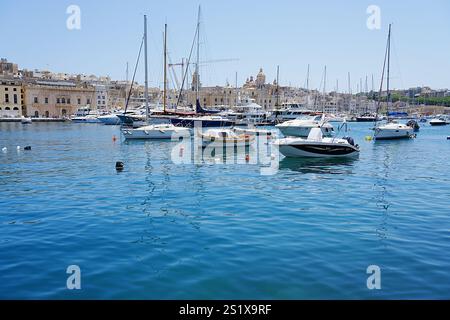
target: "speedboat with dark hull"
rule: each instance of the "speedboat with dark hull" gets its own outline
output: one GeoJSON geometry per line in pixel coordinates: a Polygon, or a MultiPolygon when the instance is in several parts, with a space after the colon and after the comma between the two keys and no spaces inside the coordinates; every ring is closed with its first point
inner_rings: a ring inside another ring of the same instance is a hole
{"type": "Polygon", "coordinates": [[[337,138],[323,137],[322,132],[320,128],[312,128],[308,138],[296,138],[292,137],[278,140],[274,143],[279,147],[279,151],[286,157],[298,157],[321,158],[350,157],[359,155],[359,146],[355,144],[353,139],[349,137],[345,137],[341,139],[337,138]]]}

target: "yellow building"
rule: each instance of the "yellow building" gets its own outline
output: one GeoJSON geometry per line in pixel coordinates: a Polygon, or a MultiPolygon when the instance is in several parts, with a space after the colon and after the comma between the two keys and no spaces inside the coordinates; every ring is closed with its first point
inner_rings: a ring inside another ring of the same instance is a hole
{"type": "Polygon", "coordinates": [[[78,84],[71,82],[49,81],[36,81],[24,84],[25,104],[28,116],[37,117],[55,118],[68,117],[76,113],[79,108],[85,107],[96,108],[95,87],[84,84],[78,84]]]}
{"type": "Polygon", "coordinates": [[[24,106],[22,85],[20,81],[15,79],[0,78],[0,117],[19,117],[24,113],[23,106],[24,106]]]}

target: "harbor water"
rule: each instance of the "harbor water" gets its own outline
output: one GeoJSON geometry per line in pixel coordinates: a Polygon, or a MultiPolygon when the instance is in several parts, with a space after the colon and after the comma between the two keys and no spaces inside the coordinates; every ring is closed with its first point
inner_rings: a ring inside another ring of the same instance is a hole
{"type": "Polygon", "coordinates": [[[241,164],[174,164],[170,158],[174,142],[160,141],[123,142],[118,127],[89,124],[52,123],[0,123],[0,149],[6,147],[0,154],[0,298],[42,299],[393,299],[450,298],[450,179],[449,170],[450,148],[450,126],[438,127],[423,125],[416,140],[374,142],[365,140],[372,124],[351,123],[349,133],[361,147],[360,157],[353,160],[317,160],[283,159],[274,175],[262,175],[259,165],[241,164]],[[67,266],[76,265],[81,269],[81,290],[67,290],[67,266]],[[380,266],[381,274],[381,290],[369,290],[367,286],[367,268],[372,265],[380,266]],[[121,173],[115,170],[115,161],[123,161],[125,168],[121,173]],[[32,150],[24,151],[23,146],[31,146],[32,150]]]}

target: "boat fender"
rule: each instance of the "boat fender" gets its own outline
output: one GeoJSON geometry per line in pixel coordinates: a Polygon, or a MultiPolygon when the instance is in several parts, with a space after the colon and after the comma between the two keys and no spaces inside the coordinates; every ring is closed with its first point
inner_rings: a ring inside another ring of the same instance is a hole
{"type": "Polygon", "coordinates": [[[367,141],[372,141],[373,137],[372,139],[372,136],[366,136],[365,139],[367,141]]]}
{"type": "Polygon", "coordinates": [[[246,162],[249,162],[250,160],[250,155],[247,154],[245,157],[246,162]]]}
{"type": "Polygon", "coordinates": [[[117,163],[116,161],[115,169],[116,167],[116,171],[123,171],[124,167],[124,163],[120,161],[118,161],[117,163]]]}
{"type": "Polygon", "coordinates": [[[6,153],[7,152],[7,148],[5,147],[3,147],[2,150],[2,152],[6,153]]]}
{"type": "Polygon", "coordinates": [[[31,146],[28,146],[24,147],[24,150],[29,151],[31,150],[31,146]]]}
{"type": "Polygon", "coordinates": [[[184,149],[182,146],[179,151],[179,156],[180,158],[183,157],[184,149]]]}

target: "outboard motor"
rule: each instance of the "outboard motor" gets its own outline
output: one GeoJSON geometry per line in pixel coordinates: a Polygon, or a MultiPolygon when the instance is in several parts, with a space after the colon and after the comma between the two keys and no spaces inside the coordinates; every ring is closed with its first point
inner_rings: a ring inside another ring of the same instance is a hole
{"type": "Polygon", "coordinates": [[[418,123],[416,122],[418,121],[413,120],[409,120],[406,125],[413,128],[415,132],[419,131],[420,127],[418,123]]]}
{"type": "Polygon", "coordinates": [[[343,137],[344,140],[348,140],[347,141],[350,145],[355,146],[355,143],[353,138],[351,137],[343,137]]]}

